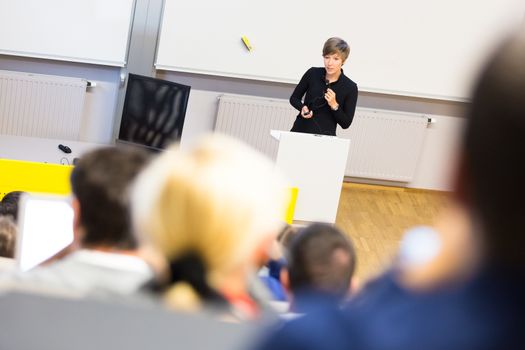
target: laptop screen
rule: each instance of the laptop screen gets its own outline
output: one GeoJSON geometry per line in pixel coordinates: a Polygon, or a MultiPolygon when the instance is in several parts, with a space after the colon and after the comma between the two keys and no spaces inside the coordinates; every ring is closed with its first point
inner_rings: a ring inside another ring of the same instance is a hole
{"type": "Polygon", "coordinates": [[[18,268],[24,272],[36,266],[50,258],[73,242],[73,210],[66,197],[46,195],[25,194],[21,199],[19,210],[19,229],[17,239],[17,247],[15,257],[18,268]]]}

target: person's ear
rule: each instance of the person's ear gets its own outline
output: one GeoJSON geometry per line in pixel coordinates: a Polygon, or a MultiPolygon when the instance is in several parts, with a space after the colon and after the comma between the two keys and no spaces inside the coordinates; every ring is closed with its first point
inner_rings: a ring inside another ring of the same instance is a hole
{"type": "Polygon", "coordinates": [[[81,208],[79,200],[75,197],[73,197],[71,203],[71,205],[73,209],[73,226],[74,238],[74,242],[79,243],[80,243],[83,237],[84,233],[82,224],[81,213],[81,208]]]}
{"type": "Polygon", "coordinates": [[[290,285],[288,269],[286,267],[282,267],[280,271],[279,279],[283,287],[288,291],[290,290],[290,285]]]}

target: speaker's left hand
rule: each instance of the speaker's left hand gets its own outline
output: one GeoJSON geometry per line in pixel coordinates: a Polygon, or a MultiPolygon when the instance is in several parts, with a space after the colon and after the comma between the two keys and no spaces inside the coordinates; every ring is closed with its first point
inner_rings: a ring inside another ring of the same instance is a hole
{"type": "Polygon", "coordinates": [[[325,93],[324,97],[328,104],[332,109],[336,108],[336,107],[338,104],[336,100],[336,93],[331,89],[329,87],[325,93]]]}

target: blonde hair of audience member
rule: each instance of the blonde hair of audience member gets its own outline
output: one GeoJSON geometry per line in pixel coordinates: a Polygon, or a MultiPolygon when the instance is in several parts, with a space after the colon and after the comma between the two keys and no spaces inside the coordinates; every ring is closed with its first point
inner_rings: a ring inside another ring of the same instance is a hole
{"type": "MultiPolygon", "coordinates": [[[[284,211],[286,199],[285,183],[269,160],[242,143],[222,135],[214,134],[205,137],[192,150],[185,152],[177,146],[172,146],[156,159],[138,178],[132,196],[132,215],[136,231],[149,241],[171,261],[192,252],[198,255],[205,267],[205,278],[208,285],[214,290],[223,295],[246,292],[247,278],[263,255],[267,253],[281,226],[281,215],[284,211]]],[[[202,306],[202,298],[187,284],[176,282],[166,294],[168,303],[179,309],[193,310],[202,306]]]]}

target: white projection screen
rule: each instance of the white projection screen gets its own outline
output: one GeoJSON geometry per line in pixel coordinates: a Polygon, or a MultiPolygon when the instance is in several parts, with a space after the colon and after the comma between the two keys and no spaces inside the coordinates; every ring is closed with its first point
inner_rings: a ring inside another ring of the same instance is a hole
{"type": "Polygon", "coordinates": [[[523,25],[525,10],[525,0],[366,0],[333,0],[329,2],[306,0],[273,0],[259,1],[229,0],[216,1],[196,0],[188,1],[166,0],[164,8],[156,61],[156,69],[177,71],[278,82],[296,83],[308,67],[322,65],[321,49],[325,40],[332,36],[342,37],[351,44],[351,53],[344,72],[357,82],[362,91],[450,100],[464,100],[469,96],[470,86],[482,60],[500,37],[509,31],[523,25]],[[240,39],[246,35],[254,49],[249,51],[240,39]]]}

